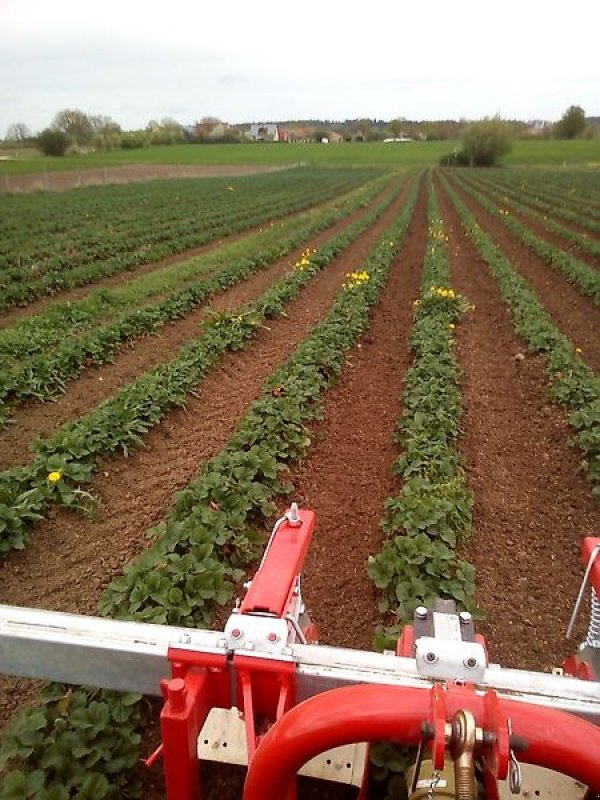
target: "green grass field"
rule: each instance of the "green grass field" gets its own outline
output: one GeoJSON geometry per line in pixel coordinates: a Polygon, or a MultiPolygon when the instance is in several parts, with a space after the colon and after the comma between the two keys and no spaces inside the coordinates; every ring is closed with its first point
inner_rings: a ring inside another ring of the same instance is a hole
{"type": "MultiPolygon", "coordinates": [[[[131,164],[301,164],[328,166],[370,165],[393,167],[436,164],[442,155],[460,147],[458,142],[440,142],[376,143],[300,144],[182,145],[149,147],[131,151],[120,150],[57,158],[46,157],[27,151],[21,151],[16,157],[0,161],[0,174],[15,175],[35,172],[92,168],[131,164]]],[[[517,141],[506,163],[511,165],[600,166],[600,138],[592,140],[564,141],[517,141]]],[[[0,155],[14,155],[7,150],[0,155]]]]}

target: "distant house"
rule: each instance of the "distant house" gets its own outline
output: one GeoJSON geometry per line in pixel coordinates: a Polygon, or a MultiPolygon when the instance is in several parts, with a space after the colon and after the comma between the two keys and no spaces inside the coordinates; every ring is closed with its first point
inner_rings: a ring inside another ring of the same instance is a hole
{"type": "Polygon", "coordinates": [[[272,142],[283,141],[287,141],[287,134],[281,131],[277,123],[257,123],[255,124],[251,124],[250,129],[246,132],[246,136],[253,141],[268,141],[272,142]]]}

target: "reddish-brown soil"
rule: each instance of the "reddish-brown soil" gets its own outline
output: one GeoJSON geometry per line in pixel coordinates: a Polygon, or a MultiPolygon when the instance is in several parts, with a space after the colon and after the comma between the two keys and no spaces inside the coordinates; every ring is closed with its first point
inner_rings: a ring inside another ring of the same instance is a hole
{"type": "Polygon", "coordinates": [[[574,643],[565,641],[565,631],[582,575],[579,551],[581,538],[598,530],[600,511],[578,466],[578,452],[568,445],[572,434],[563,411],[548,402],[543,359],[535,357],[514,358],[526,352],[524,344],[516,334],[498,288],[487,267],[463,232],[457,214],[443,194],[442,207],[448,235],[454,286],[475,306],[457,327],[458,355],[462,371],[463,433],[460,444],[475,499],[473,538],[464,546],[464,556],[476,566],[477,597],[486,614],[486,622],[481,626],[488,640],[492,659],[508,666],[545,670],[561,664],[564,656],[574,651],[574,643]]]}
{"type": "Polygon", "coordinates": [[[426,194],[423,190],[399,257],[393,266],[388,285],[379,303],[372,312],[373,322],[359,343],[348,355],[347,366],[338,385],[328,393],[323,421],[313,427],[311,435],[315,441],[306,460],[292,477],[300,503],[316,511],[318,526],[306,563],[304,593],[308,608],[324,643],[337,646],[371,649],[375,627],[381,622],[374,586],[366,574],[367,557],[381,550],[383,536],[379,526],[386,499],[398,492],[398,483],[390,468],[399,451],[393,441],[396,421],[400,415],[404,374],[411,360],[408,338],[412,324],[413,301],[418,297],[426,236],[426,194]]]}
{"type": "MultiPolygon", "coordinates": [[[[226,355],[220,365],[197,387],[196,396],[191,396],[185,410],[175,410],[145,437],[145,446],[129,458],[116,458],[108,462],[93,487],[102,499],[102,511],[99,521],[86,520],[74,514],[61,512],[37,528],[24,552],[10,554],[0,570],[0,602],[94,614],[99,595],[108,582],[147,545],[145,532],[163,517],[170,505],[173,493],[188,483],[199,471],[203,462],[220,450],[232,434],[238,421],[253,400],[260,395],[264,378],[290,354],[297,344],[327,311],[347,271],[360,268],[369,249],[398,212],[405,200],[404,193],[376,223],[308,285],[293,302],[286,316],[273,321],[259,333],[257,340],[240,353],[226,355]]],[[[4,723],[31,692],[26,682],[0,682],[0,724],[4,723]]]]}
{"type": "Polygon", "coordinates": [[[513,268],[529,282],[556,326],[577,346],[583,349],[582,356],[595,371],[600,372],[600,308],[574,286],[557,270],[546,264],[523,244],[500,222],[459,189],[453,180],[453,187],[474,215],[481,226],[494,240],[499,246],[502,252],[511,262],[513,268]]]}
{"type": "MultiPolygon", "coordinates": [[[[40,436],[47,437],[62,424],[87,412],[146,371],[173,358],[185,342],[199,337],[207,306],[203,306],[165,326],[155,336],[145,336],[123,343],[123,348],[115,357],[113,362],[100,367],[83,370],[77,380],[69,383],[66,392],[51,403],[31,401],[16,410],[10,426],[0,432],[0,470],[26,461],[31,457],[30,446],[40,436]]],[[[220,311],[230,311],[255,299],[288,270],[306,247],[317,249],[346,227],[369,212],[363,207],[309,240],[283,259],[210,301],[210,307],[220,311]]],[[[380,195],[369,207],[381,200],[380,195]]]]}

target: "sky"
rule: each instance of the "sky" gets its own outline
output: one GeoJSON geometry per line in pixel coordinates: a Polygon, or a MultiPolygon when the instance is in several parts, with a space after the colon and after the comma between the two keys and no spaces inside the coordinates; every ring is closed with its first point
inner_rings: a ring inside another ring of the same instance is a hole
{"type": "Polygon", "coordinates": [[[129,0],[0,0],[0,138],[11,123],[24,123],[35,133],[50,125],[56,112],[69,107],[112,117],[125,129],[144,128],[150,120],[171,117],[185,125],[210,115],[232,123],[316,118],[338,120],[364,117],[383,119],[474,119],[497,114],[505,118],[557,120],[570,104],[581,105],[589,116],[600,116],[599,0],[503,0],[493,3],[488,0],[406,0],[361,2],[325,0],[129,0]]]}

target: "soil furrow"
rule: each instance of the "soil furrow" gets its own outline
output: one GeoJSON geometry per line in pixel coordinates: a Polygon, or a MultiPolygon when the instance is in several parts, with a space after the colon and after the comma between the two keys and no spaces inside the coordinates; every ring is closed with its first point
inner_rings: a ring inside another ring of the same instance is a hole
{"type": "Polygon", "coordinates": [[[561,664],[563,658],[574,650],[574,643],[565,641],[565,630],[583,573],[579,553],[581,538],[598,530],[600,511],[579,468],[577,451],[568,445],[572,433],[563,410],[549,403],[543,358],[530,356],[520,357],[525,351],[524,342],[517,336],[497,286],[486,265],[464,233],[457,214],[444,192],[440,190],[455,288],[475,306],[457,327],[457,351],[463,375],[461,386],[464,412],[460,447],[465,457],[469,480],[475,494],[474,533],[462,555],[476,566],[477,598],[486,613],[486,622],[479,626],[487,638],[492,660],[507,666],[545,670],[561,664]]]}
{"type": "Polygon", "coordinates": [[[452,179],[450,183],[474,215],[481,226],[496,242],[505,256],[510,260],[515,270],[527,280],[538,295],[546,310],[556,326],[568,336],[574,344],[583,350],[582,356],[593,370],[600,372],[600,309],[556,270],[546,264],[523,244],[497,220],[465,193],[452,179]]]}
{"type": "MultiPolygon", "coordinates": [[[[171,503],[173,493],[187,484],[199,471],[203,462],[221,449],[231,436],[240,417],[260,394],[264,380],[291,352],[328,310],[347,272],[361,267],[369,250],[397,214],[404,201],[404,192],[380,219],[306,287],[292,303],[286,316],[278,318],[262,329],[255,341],[240,354],[227,353],[220,365],[197,387],[197,396],[191,396],[186,408],[174,410],[145,437],[145,446],[130,457],[110,459],[92,488],[103,499],[99,520],[92,520],[64,511],[39,526],[24,551],[11,553],[0,569],[0,602],[84,613],[95,613],[99,596],[106,584],[122,570],[123,565],[139,554],[146,546],[146,531],[163,518],[171,503]]],[[[1,679],[0,684],[0,726],[4,725],[17,707],[35,694],[30,682],[1,679]]]]}
{"type": "Polygon", "coordinates": [[[401,252],[393,267],[387,287],[373,311],[373,321],[359,343],[348,355],[348,363],[340,381],[327,395],[324,417],[313,429],[314,443],[306,460],[292,478],[301,504],[317,512],[317,530],[307,558],[304,585],[304,597],[311,616],[319,629],[321,641],[331,645],[371,650],[375,626],[382,621],[377,608],[376,591],[366,572],[367,557],[381,550],[383,536],[379,524],[384,512],[385,500],[396,493],[397,483],[390,468],[398,453],[393,438],[395,423],[401,412],[401,399],[404,374],[411,361],[408,339],[412,325],[413,302],[419,294],[427,226],[426,192],[422,190],[401,252]]]}
{"type": "MultiPolygon", "coordinates": [[[[0,432],[0,470],[28,461],[31,456],[30,447],[38,436],[46,437],[67,421],[86,413],[113,394],[121,387],[157,365],[173,358],[186,341],[196,338],[200,335],[199,327],[205,318],[208,306],[220,311],[230,311],[258,297],[272,283],[285,273],[307,247],[317,249],[329,239],[366,214],[368,209],[361,208],[306,242],[283,259],[213,299],[184,317],[164,326],[154,335],[143,336],[124,344],[124,348],[116,355],[112,363],[84,370],[53,403],[31,401],[16,409],[10,425],[0,432]]],[[[405,190],[401,197],[407,196],[405,190]]]]}

